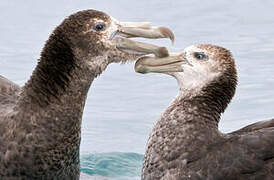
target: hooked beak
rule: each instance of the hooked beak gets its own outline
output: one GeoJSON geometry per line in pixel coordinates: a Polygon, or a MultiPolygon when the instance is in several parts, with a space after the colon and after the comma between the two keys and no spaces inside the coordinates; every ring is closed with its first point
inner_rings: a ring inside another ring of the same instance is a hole
{"type": "Polygon", "coordinates": [[[191,65],[187,60],[184,55],[184,53],[178,53],[176,54],[172,54],[166,57],[158,58],[160,57],[152,57],[144,56],[140,58],[139,58],[135,64],[135,71],[139,73],[143,73],[143,74],[152,72],[159,73],[178,72],[183,72],[183,70],[182,65],[185,64],[191,65]]]}
{"type": "Polygon", "coordinates": [[[111,35],[110,39],[115,39],[116,43],[116,47],[120,50],[123,51],[140,55],[153,54],[158,57],[164,57],[168,56],[168,51],[166,47],[161,47],[147,43],[146,43],[135,41],[128,39],[129,38],[136,37],[140,37],[153,39],[162,38],[169,38],[174,44],[174,35],[170,29],[166,27],[155,27],[150,25],[150,23],[146,22],[118,22],[118,21],[114,19],[114,21],[117,26],[117,30],[111,35]]]}

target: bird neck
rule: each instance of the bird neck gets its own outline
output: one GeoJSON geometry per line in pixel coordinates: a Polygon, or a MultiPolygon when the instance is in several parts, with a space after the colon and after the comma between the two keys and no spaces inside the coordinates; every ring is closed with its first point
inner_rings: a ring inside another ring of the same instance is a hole
{"type": "Polygon", "coordinates": [[[180,86],[179,94],[173,103],[170,108],[174,108],[183,114],[182,122],[189,123],[197,123],[201,126],[207,126],[212,128],[217,129],[221,114],[224,112],[231,100],[234,95],[237,82],[236,73],[225,72],[223,76],[220,76],[205,84],[201,87],[194,89],[185,89],[180,86]],[[234,74],[229,76],[226,74],[234,74]]]}
{"type": "Polygon", "coordinates": [[[65,107],[69,109],[75,109],[80,104],[83,106],[90,86],[95,77],[104,70],[98,71],[87,66],[86,61],[93,59],[94,53],[84,52],[87,50],[79,50],[79,48],[74,48],[73,44],[66,34],[62,32],[62,29],[56,28],[45,45],[41,54],[38,64],[33,73],[29,81],[24,86],[19,104],[25,106],[29,104],[44,109],[49,107],[58,106],[65,107]]]}
{"type": "Polygon", "coordinates": [[[218,123],[221,115],[218,109],[219,108],[217,104],[210,102],[212,101],[206,97],[208,96],[200,95],[194,95],[190,92],[180,92],[178,96],[167,109],[162,116],[160,122],[161,126],[165,125],[165,128],[170,129],[167,131],[172,131],[176,132],[174,137],[179,137],[184,139],[183,142],[188,144],[197,139],[201,136],[203,137],[205,136],[210,137],[206,141],[214,138],[219,135],[218,127],[218,123]]]}
{"type": "Polygon", "coordinates": [[[71,48],[68,40],[59,32],[55,32],[48,40],[42,52],[39,62],[30,79],[23,88],[21,96],[14,110],[18,112],[17,118],[15,122],[18,125],[11,125],[14,127],[21,128],[20,132],[27,134],[31,134],[35,137],[32,144],[38,144],[44,143],[43,148],[48,148],[42,152],[51,151],[57,152],[61,151],[67,159],[77,156],[76,154],[79,153],[79,148],[81,133],[81,124],[83,111],[88,91],[94,79],[101,71],[96,72],[85,64],[86,60],[90,60],[94,57],[76,55],[76,50],[71,48]]]}
{"type": "Polygon", "coordinates": [[[159,121],[156,129],[161,129],[164,127],[170,131],[176,132],[174,136],[178,137],[183,139],[183,143],[189,144],[193,141],[199,141],[201,138],[204,144],[212,142],[214,142],[214,139],[219,137],[220,133],[218,129],[218,125],[220,118],[221,114],[223,113],[231,99],[234,93],[234,88],[230,86],[225,86],[225,83],[218,80],[209,83],[204,87],[196,91],[186,91],[180,90],[178,97],[177,97],[167,109],[162,116],[161,120],[159,121]],[[222,85],[221,87],[220,82],[222,85]]]}
{"type": "Polygon", "coordinates": [[[214,102],[214,100],[212,96],[198,92],[190,91],[192,92],[184,92],[180,91],[178,97],[175,99],[170,108],[171,108],[173,112],[179,115],[178,117],[179,123],[185,124],[189,124],[197,126],[197,128],[204,127],[211,129],[218,129],[218,125],[222,110],[220,108],[221,106],[214,102]]]}

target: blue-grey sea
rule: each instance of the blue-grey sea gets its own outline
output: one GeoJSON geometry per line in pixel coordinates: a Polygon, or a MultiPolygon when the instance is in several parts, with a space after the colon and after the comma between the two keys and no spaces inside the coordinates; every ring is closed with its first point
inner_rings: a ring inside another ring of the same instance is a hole
{"type": "MultiPolygon", "coordinates": [[[[50,33],[67,16],[79,10],[90,9],[102,10],[121,21],[149,21],[156,25],[164,25],[169,27],[174,31],[176,38],[174,46],[166,39],[145,41],[168,47],[172,51],[179,51],[192,44],[209,43],[222,46],[231,50],[235,58],[238,70],[239,83],[236,95],[228,108],[222,117],[219,129],[223,132],[230,132],[253,122],[274,118],[274,0],[207,0],[203,1],[195,0],[139,0],[135,1],[125,0],[84,0],[80,1],[74,0],[49,0],[45,1],[29,0],[0,0],[0,74],[23,86],[28,79],[36,65],[41,50],[50,33]]],[[[92,175],[93,179],[128,180],[140,179],[142,159],[144,154],[146,141],[156,120],[177,94],[177,84],[173,78],[162,74],[152,74],[142,75],[134,72],[134,63],[122,65],[118,64],[111,64],[103,74],[94,81],[90,89],[83,117],[81,151],[81,168],[83,172],[92,175]]]]}

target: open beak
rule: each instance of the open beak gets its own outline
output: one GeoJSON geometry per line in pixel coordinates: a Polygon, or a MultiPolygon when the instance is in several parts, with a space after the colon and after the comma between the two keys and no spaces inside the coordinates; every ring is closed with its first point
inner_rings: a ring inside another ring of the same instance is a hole
{"type": "Polygon", "coordinates": [[[115,19],[115,23],[117,26],[117,30],[112,34],[111,39],[115,39],[116,43],[116,46],[119,50],[140,55],[153,54],[158,57],[164,57],[168,56],[168,52],[167,48],[154,45],[147,43],[146,43],[135,41],[129,39],[127,38],[137,37],[148,38],[152,39],[163,38],[169,38],[174,44],[174,35],[170,29],[166,27],[155,27],[150,25],[150,23],[144,22],[119,22],[115,19]]]}
{"type": "Polygon", "coordinates": [[[135,64],[135,71],[139,73],[145,73],[154,72],[159,73],[178,72],[182,72],[183,70],[182,65],[186,64],[190,65],[190,64],[187,60],[184,55],[184,53],[178,53],[176,54],[170,54],[169,56],[160,58],[158,57],[152,57],[144,56],[138,59],[136,63],[135,64]]]}

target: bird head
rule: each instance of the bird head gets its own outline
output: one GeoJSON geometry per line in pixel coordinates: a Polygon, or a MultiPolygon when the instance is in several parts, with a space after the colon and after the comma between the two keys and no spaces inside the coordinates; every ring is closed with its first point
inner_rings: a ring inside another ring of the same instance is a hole
{"type": "Polygon", "coordinates": [[[200,94],[198,95],[206,94],[209,96],[214,97],[218,96],[221,100],[226,99],[224,103],[222,103],[225,108],[228,103],[234,95],[237,82],[237,74],[234,60],[229,50],[218,46],[207,44],[203,44],[201,45],[193,45],[186,48],[182,51],[178,53],[173,53],[166,57],[161,58],[155,57],[144,56],[140,58],[137,61],[135,65],[135,71],[139,73],[148,73],[152,72],[157,73],[162,73],[170,75],[176,78],[179,86],[180,92],[184,94],[200,94]]]}
{"type": "Polygon", "coordinates": [[[135,41],[128,39],[132,37],[155,38],[169,38],[174,42],[174,36],[171,30],[165,27],[155,27],[146,22],[120,22],[114,18],[102,12],[94,10],[84,10],[86,11],[81,11],[74,14],[65,19],[61,25],[57,27],[53,34],[62,34],[62,36],[69,44],[73,51],[73,55],[83,64],[87,64],[94,71],[99,70],[100,71],[106,67],[109,63],[116,62],[125,62],[129,60],[135,60],[142,55],[150,54],[154,54],[159,57],[168,55],[168,50],[164,47],[160,47],[150,44],[135,41]]]}

